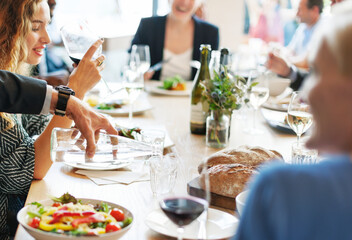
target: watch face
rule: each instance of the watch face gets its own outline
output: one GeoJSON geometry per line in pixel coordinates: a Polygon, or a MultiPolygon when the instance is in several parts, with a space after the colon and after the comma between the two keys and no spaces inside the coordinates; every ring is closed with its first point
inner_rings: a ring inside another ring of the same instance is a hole
{"type": "Polygon", "coordinates": [[[71,88],[70,88],[66,86],[62,85],[58,86],[54,88],[61,93],[68,95],[73,95],[74,97],[75,93],[71,88]]]}

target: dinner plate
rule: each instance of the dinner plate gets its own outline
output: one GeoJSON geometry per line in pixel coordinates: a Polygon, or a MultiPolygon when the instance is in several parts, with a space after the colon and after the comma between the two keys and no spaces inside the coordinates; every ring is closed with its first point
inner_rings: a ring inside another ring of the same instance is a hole
{"type": "Polygon", "coordinates": [[[148,92],[154,94],[160,95],[175,96],[188,96],[191,94],[192,84],[190,81],[186,82],[186,90],[168,90],[160,88],[162,86],[162,82],[160,81],[150,81],[145,87],[148,92]]]}
{"type": "MultiPolygon", "coordinates": [[[[137,99],[133,105],[132,111],[133,113],[133,115],[140,115],[149,110],[153,108],[152,107],[148,100],[144,99],[143,100],[139,99],[137,99]]],[[[129,112],[129,106],[127,103],[126,105],[122,105],[122,107],[121,108],[113,109],[101,109],[95,108],[98,112],[115,116],[128,116],[129,112]]]]}
{"type": "MultiPolygon", "coordinates": [[[[228,238],[234,235],[237,229],[239,222],[238,218],[228,213],[218,210],[209,207],[207,227],[207,239],[221,239],[228,238]]],[[[149,213],[145,220],[147,226],[153,230],[164,235],[173,237],[177,237],[177,228],[175,224],[163,213],[161,209],[156,209],[149,213]]],[[[184,232],[183,237],[186,239],[199,239],[198,234],[200,227],[200,219],[205,216],[202,215],[192,223],[184,228],[184,232]]]]}
{"type": "Polygon", "coordinates": [[[263,116],[268,124],[273,128],[286,133],[295,134],[295,133],[291,128],[285,121],[285,118],[287,114],[287,112],[273,110],[269,109],[261,108],[261,111],[263,116]]]}
{"type": "MultiPolygon", "coordinates": [[[[76,237],[74,236],[62,235],[50,232],[46,232],[41,230],[30,227],[27,223],[27,218],[28,204],[20,210],[17,215],[17,220],[28,233],[37,240],[48,240],[46,239],[55,240],[71,239],[88,240],[104,240],[117,239],[123,236],[132,226],[134,220],[132,212],[125,208],[117,204],[101,200],[82,198],[77,198],[83,203],[88,203],[93,205],[100,204],[103,202],[108,204],[113,208],[117,208],[121,209],[124,213],[126,217],[131,217],[133,220],[131,224],[124,228],[118,231],[104,234],[96,236],[80,236],[76,237]]],[[[54,202],[51,200],[46,200],[38,202],[45,206],[49,206],[54,202]]]]}
{"type": "Polygon", "coordinates": [[[79,169],[86,170],[114,170],[118,169],[123,168],[131,164],[131,162],[127,161],[120,161],[122,162],[118,162],[114,163],[115,162],[107,163],[75,163],[65,162],[66,165],[79,169]]]}

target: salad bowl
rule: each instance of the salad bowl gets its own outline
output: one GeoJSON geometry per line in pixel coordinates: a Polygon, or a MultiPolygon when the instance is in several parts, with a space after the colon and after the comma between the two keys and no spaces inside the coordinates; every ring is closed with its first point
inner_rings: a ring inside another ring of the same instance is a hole
{"type": "MultiPolygon", "coordinates": [[[[30,221],[31,219],[28,213],[30,211],[31,203],[22,208],[17,215],[17,219],[21,226],[34,238],[38,240],[45,240],[49,239],[54,240],[70,239],[89,240],[113,240],[118,239],[121,237],[131,228],[134,221],[133,214],[127,209],[117,204],[105,201],[93,199],[81,198],[79,199],[82,204],[89,204],[93,205],[100,204],[104,203],[111,207],[111,209],[117,208],[121,210],[124,214],[124,219],[129,219],[130,221],[127,226],[121,228],[120,230],[96,235],[71,235],[59,233],[51,232],[44,231],[34,227],[30,226],[30,221]]],[[[50,206],[55,202],[52,200],[45,200],[38,202],[45,207],[50,206]]]]}

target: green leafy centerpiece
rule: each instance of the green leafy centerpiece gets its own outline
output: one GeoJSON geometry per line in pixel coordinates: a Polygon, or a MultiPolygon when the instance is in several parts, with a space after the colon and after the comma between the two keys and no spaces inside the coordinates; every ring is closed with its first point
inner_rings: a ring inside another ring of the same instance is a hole
{"type": "Polygon", "coordinates": [[[202,94],[203,102],[203,110],[209,112],[210,114],[207,118],[206,144],[210,147],[219,148],[227,147],[228,143],[229,129],[233,110],[240,109],[242,105],[246,101],[245,97],[246,81],[244,78],[237,76],[234,77],[230,75],[225,67],[223,71],[218,73],[214,70],[214,78],[203,82],[202,85],[204,90],[202,94]]]}

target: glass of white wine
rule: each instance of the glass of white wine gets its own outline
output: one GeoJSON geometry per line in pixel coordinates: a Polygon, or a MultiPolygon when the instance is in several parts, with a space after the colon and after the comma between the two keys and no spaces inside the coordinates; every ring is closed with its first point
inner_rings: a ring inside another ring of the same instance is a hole
{"type": "Polygon", "coordinates": [[[137,57],[133,59],[131,56],[131,61],[130,59],[129,65],[125,66],[123,72],[123,85],[128,95],[129,107],[129,120],[130,124],[132,124],[133,112],[133,104],[143,90],[144,88],[144,79],[140,77],[139,70],[138,71],[139,62],[139,58],[137,57]]]}
{"type": "MultiPolygon", "coordinates": [[[[257,128],[256,125],[256,116],[259,108],[262,104],[266,102],[269,97],[269,93],[268,80],[267,74],[262,74],[257,78],[253,78],[249,77],[247,84],[247,92],[250,105],[254,108],[253,124],[251,128],[245,129],[245,133],[246,132],[252,135],[258,135],[263,134],[263,130],[257,128]]],[[[250,77],[252,74],[251,72],[250,77]]]]}
{"type": "Polygon", "coordinates": [[[297,91],[292,94],[288,109],[287,119],[290,126],[295,132],[297,135],[297,142],[299,145],[301,135],[307,131],[309,129],[313,122],[313,118],[311,113],[310,112],[310,108],[307,102],[301,97],[301,91],[297,91]]]}

